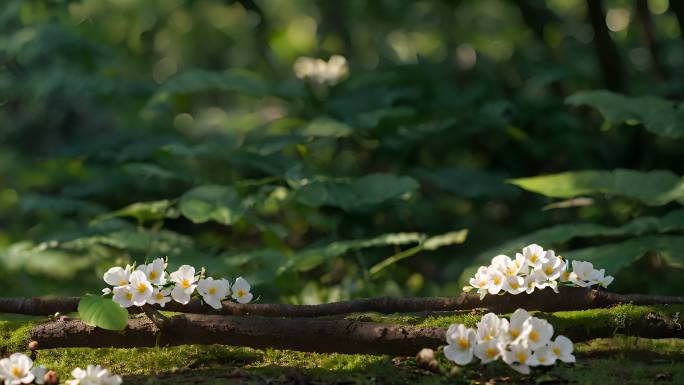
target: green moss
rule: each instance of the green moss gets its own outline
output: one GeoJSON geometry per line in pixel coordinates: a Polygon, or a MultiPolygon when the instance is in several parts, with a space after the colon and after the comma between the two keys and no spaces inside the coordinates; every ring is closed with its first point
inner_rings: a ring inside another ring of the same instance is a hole
{"type": "Polygon", "coordinates": [[[28,350],[28,343],[30,339],[30,331],[35,322],[29,321],[30,322],[10,321],[0,321],[0,354],[5,354],[15,352],[24,352],[28,350]]]}

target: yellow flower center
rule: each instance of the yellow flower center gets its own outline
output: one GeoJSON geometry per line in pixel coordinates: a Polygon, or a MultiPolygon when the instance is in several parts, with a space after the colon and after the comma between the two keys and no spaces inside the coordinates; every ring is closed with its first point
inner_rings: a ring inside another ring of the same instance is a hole
{"type": "Polygon", "coordinates": [[[523,352],[518,352],[516,355],[518,362],[522,364],[525,364],[526,360],[526,354],[523,352]]]}
{"type": "Polygon", "coordinates": [[[562,279],[566,281],[570,279],[569,278],[570,273],[568,272],[563,272],[562,277],[562,279]]]}
{"type": "Polygon", "coordinates": [[[153,280],[157,278],[158,276],[157,272],[155,271],[151,271],[149,274],[150,281],[151,280],[153,280]]]}
{"type": "Polygon", "coordinates": [[[517,338],[520,334],[521,333],[517,330],[515,329],[511,329],[510,328],[509,333],[513,338],[517,338]]]}
{"type": "Polygon", "coordinates": [[[130,301],[130,299],[131,301],[133,297],[132,293],[126,293],[126,299],[130,301]]]}
{"type": "Polygon", "coordinates": [[[127,283],[127,281],[122,279],[121,281],[120,279],[119,286],[125,286],[127,283]]]}
{"type": "Polygon", "coordinates": [[[489,358],[493,358],[497,355],[498,351],[497,349],[493,347],[490,347],[485,350],[485,355],[489,358]]]}
{"type": "Polygon", "coordinates": [[[561,350],[558,348],[556,347],[552,349],[554,354],[559,357],[560,357],[561,353],[561,350]]]}
{"type": "Polygon", "coordinates": [[[190,283],[188,279],[183,279],[181,282],[181,286],[186,289],[190,287],[190,283]]]}
{"type": "Polygon", "coordinates": [[[21,378],[23,373],[22,372],[18,366],[13,366],[11,370],[12,375],[15,377],[21,378]]]}
{"type": "Polygon", "coordinates": [[[514,281],[515,282],[510,283],[511,288],[516,289],[519,287],[518,283],[514,281]]]}
{"type": "Polygon", "coordinates": [[[532,262],[536,262],[538,258],[536,254],[532,254],[530,257],[530,261],[532,262]]]}
{"type": "Polygon", "coordinates": [[[495,277],[493,278],[495,279],[493,279],[496,285],[499,285],[501,282],[501,278],[497,276],[495,277]]]}
{"type": "Polygon", "coordinates": [[[244,290],[240,289],[239,289],[237,293],[238,297],[242,298],[243,297],[247,294],[246,293],[244,290]]]}
{"type": "Polygon", "coordinates": [[[532,330],[529,335],[530,340],[537,342],[539,338],[538,333],[534,330],[532,330]]]}
{"type": "Polygon", "coordinates": [[[462,338],[460,338],[458,343],[461,348],[463,349],[467,349],[469,347],[469,343],[466,339],[462,338]]]}
{"type": "Polygon", "coordinates": [[[145,293],[147,289],[147,287],[143,282],[139,283],[137,287],[137,291],[142,294],[143,293],[145,293]]]}
{"type": "Polygon", "coordinates": [[[209,287],[208,294],[213,295],[215,295],[217,291],[216,288],[212,287],[210,289],[209,287]]]}
{"type": "Polygon", "coordinates": [[[163,294],[159,292],[159,294],[158,292],[155,296],[156,300],[160,300],[164,299],[164,298],[163,294]]]}
{"type": "Polygon", "coordinates": [[[486,282],[484,281],[479,281],[479,287],[482,288],[486,285],[486,282]]]}
{"type": "Polygon", "coordinates": [[[544,272],[548,275],[550,275],[553,271],[552,267],[548,266],[544,269],[544,272]]]}
{"type": "Polygon", "coordinates": [[[546,360],[546,358],[542,356],[543,357],[539,357],[538,360],[540,363],[544,363],[546,360]]]}

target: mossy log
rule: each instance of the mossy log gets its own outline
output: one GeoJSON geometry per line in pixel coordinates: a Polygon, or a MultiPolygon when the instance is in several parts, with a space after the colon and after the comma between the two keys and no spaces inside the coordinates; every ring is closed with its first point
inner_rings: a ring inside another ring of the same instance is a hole
{"type": "MultiPolygon", "coordinates": [[[[222,310],[215,310],[195,299],[186,305],[173,302],[167,304],[163,310],[195,314],[252,315],[271,317],[317,317],[369,312],[377,312],[382,314],[452,311],[482,309],[499,313],[511,312],[518,308],[548,312],[568,310],[578,310],[610,307],[618,304],[631,303],[637,305],[684,304],[684,297],[661,296],[637,294],[619,294],[585,288],[562,287],[557,294],[550,289],[540,290],[531,294],[509,295],[489,295],[481,300],[478,295],[464,293],[454,297],[437,297],[403,298],[382,297],[345,301],[316,305],[262,304],[240,304],[230,301],[224,301],[222,310]]],[[[68,313],[77,311],[79,297],[64,297],[62,298],[0,298],[0,313],[9,313],[33,315],[51,315],[57,312],[68,313]]]]}
{"type": "MultiPolygon", "coordinates": [[[[442,317],[414,325],[392,323],[392,317],[386,317],[383,322],[368,322],[348,319],[340,320],[326,320],[306,318],[293,319],[253,316],[183,315],[167,318],[156,325],[143,316],[130,320],[124,332],[107,331],[89,326],[80,321],[67,319],[36,325],[31,329],[30,338],[38,343],[40,349],[63,347],[142,347],[193,344],[219,344],[263,348],[272,348],[314,352],[385,354],[400,356],[411,356],[426,347],[435,349],[444,344],[447,323],[463,322],[472,326],[472,321],[481,317],[479,312],[475,314],[450,317],[442,317]]],[[[550,321],[558,334],[565,335],[575,342],[623,334],[648,338],[684,338],[684,330],[679,322],[677,309],[645,307],[625,305],[603,310],[535,314],[550,321]]]]}

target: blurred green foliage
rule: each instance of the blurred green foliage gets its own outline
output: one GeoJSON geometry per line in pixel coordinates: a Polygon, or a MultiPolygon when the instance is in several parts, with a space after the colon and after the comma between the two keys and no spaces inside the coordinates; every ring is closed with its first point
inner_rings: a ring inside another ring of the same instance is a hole
{"type": "Polygon", "coordinates": [[[470,270],[500,252],[510,253],[532,241],[559,250],[563,255],[594,261],[618,277],[613,287],[620,291],[672,293],[684,289],[684,217],[678,209],[684,200],[681,104],[684,93],[684,43],[680,29],[684,11],[678,2],[605,0],[365,1],[297,0],[5,0],[0,7],[0,201],[0,275],[5,295],[74,294],[99,291],[101,274],[109,266],[168,254],[172,268],[184,263],[207,267],[211,275],[250,278],[262,300],[312,303],[376,295],[455,295],[470,270]],[[336,85],[324,86],[295,78],[293,64],[301,55],[327,59],[334,54],[346,56],[351,73],[336,85]]]}

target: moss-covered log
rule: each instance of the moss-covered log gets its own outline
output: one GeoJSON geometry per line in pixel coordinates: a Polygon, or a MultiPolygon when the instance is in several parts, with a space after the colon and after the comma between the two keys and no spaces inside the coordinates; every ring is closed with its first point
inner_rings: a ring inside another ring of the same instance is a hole
{"type": "MultiPolygon", "coordinates": [[[[354,320],[284,319],[254,316],[186,315],[171,317],[165,320],[161,330],[146,318],[141,317],[131,320],[124,333],[108,331],[91,327],[77,320],[63,320],[37,325],[31,329],[30,338],[38,342],[39,348],[74,347],[130,347],[167,346],[189,344],[220,344],[261,348],[273,348],[315,352],[382,354],[405,356],[413,355],[423,347],[436,348],[445,344],[444,336],[448,323],[464,323],[471,327],[480,318],[481,312],[450,317],[427,318],[415,325],[397,324],[402,320],[389,317],[380,317],[374,322],[354,320]]],[[[622,334],[651,338],[684,338],[684,330],[679,322],[677,309],[625,305],[613,308],[589,311],[546,313],[536,315],[548,319],[554,326],[556,333],[566,335],[576,342],[622,334]]]]}
{"type": "MultiPolygon", "coordinates": [[[[252,315],[271,317],[317,317],[368,312],[375,312],[387,314],[396,313],[410,313],[432,311],[449,311],[479,309],[480,308],[499,313],[511,312],[518,308],[550,312],[568,310],[578,310],[610,307],[619,304],[631,303],[637,305],[684,304],[684,297],[661,296],[637,294],[619,294],[583,288],[562,287],[558,294],[549,289],[538,291],[531,294],[486,296],[482,301],[477,294],[463,294],[453,297],[400,298],[382,297],[345,301],[316,305],[265,304],[240,304],[230,301],[224,301],[222,310],[215,310],[202,304],[196,299],[185,306],[171,301],[163,310],[197,314],[252,315]]],[[[67,313],[76,311],[79,297],[66,297],[64,298],[0,298],[0,313],[10,313],[34,315],[50,315],[56,312],[67,313]]]]}

